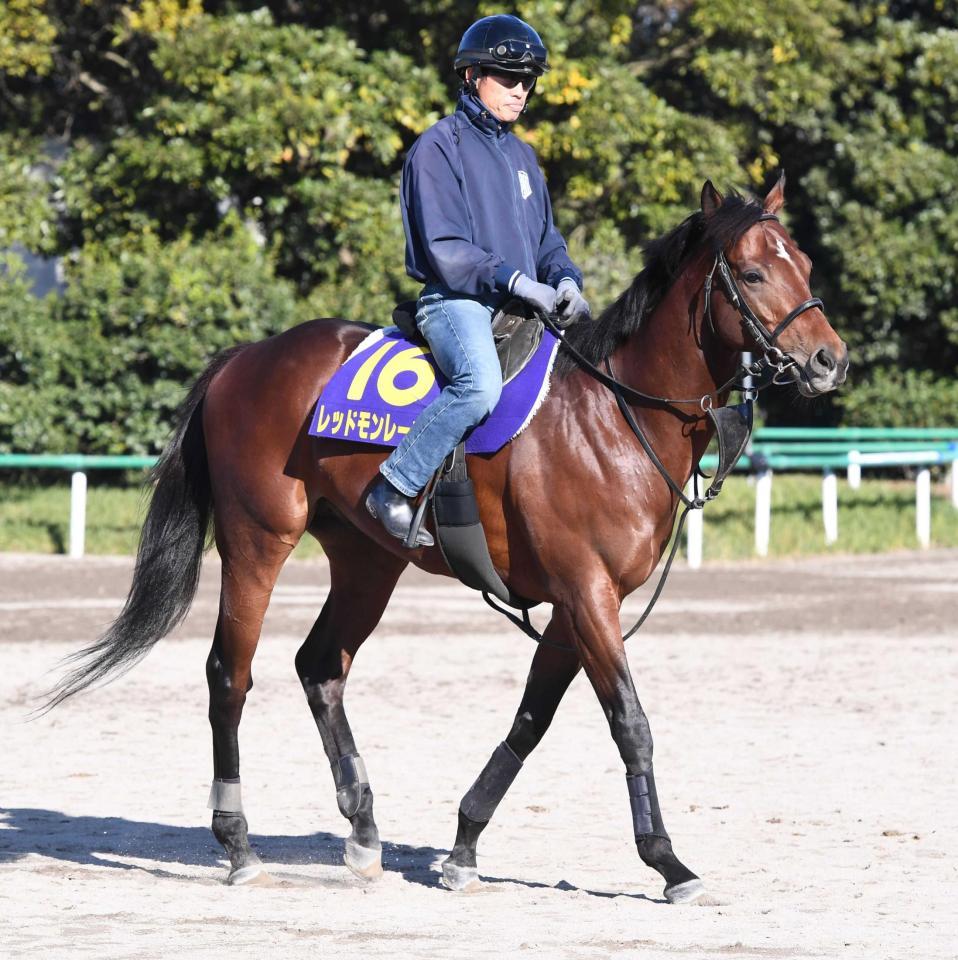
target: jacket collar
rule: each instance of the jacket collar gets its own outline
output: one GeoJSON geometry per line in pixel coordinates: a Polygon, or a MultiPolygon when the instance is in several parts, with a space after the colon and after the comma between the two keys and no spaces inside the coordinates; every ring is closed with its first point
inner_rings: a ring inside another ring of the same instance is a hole
{"type": "Polygon", "coordinates": [[[469,122],[483,134],[490,137],[502,137],[510,130],[511,124],[497,119],[479,98],[464,92],[459,98],[457,109],[464,113],[469,122]]]}

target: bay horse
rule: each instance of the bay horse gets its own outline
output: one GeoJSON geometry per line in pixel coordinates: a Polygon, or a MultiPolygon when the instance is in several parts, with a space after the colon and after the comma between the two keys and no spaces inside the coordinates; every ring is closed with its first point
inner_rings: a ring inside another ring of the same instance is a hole
{"type": "MultiPolygon", "coordinates": [[[[211,528],[223,563],[219,615],[206,668],[213,744],[212,831],[230,858],[229,882],[251,882],[263,876],[263,865],[250,847],[241,797],[238,731],[265,612],[282,565],[305,532],[317,537],[328,559],[331,584],[326,600],[294,662],[333,773],[339,809],[351,826],[344,862],[366,879],[381,875],[381,847],[369,779],[343,708],[344,689],[356,652],[378,624],[401,573],[410,561],[430,573],[450,575],[438,549],[407,549],[366,512],[364,502],[386,450],[308,436],[311,412],[324,386],[373,326],[332,319],[310,321],[266,340],[234,347],[214,357],[180,407],[177,426],[153,473],[154,491],[141,534],[132,584],[123,610],[101,639],[73,656],[74,668],[52,693],[48,707],[132,665],[183,618],[192,602],[211,528]]],[[[554,607],[511,728],[461,802],[454,848],[443,865],[443,883],[457,891],[477,885],[476,843],[520,768],[544,735],[571,680],[583,668],[598,697],[623,762],[638,854],[665,880],[664,896],[673,903],[700,897],[704,884],[674,853],[657,798],[649,723],[636,694],[619,623],[620,604],[652,573],[671,535],[678,497],[636,440],[610,391],[575,360],[558,364],[548,397],[527,429],[496,454],[468,458],[493,564],[512,593],[554,607]]],[[[787,359],[786,374],[806,397],[832,390],[845,380],[848,351],[809,292],[810,263],[775,216],[784,203],[784,178],[760,202],[734,193],[725,198],[707,181],[699,210],[646,248],[646,267],[595,322],[572,328],[567,339],[593,364],[608,361],[623,384],[663,397],[702,397],[698,410],[667,402],[628,403],[664,468],[684,487],[712,436],[705,402],[724,405],[741,350],[756,349],[756,334],[787,359]],[[719,264],[740,284],[741,297],[710,283],[719,264]]]]}

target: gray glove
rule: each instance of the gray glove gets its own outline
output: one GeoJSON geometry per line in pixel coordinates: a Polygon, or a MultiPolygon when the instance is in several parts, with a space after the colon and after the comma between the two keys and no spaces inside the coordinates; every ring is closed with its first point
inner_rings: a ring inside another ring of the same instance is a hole
{"type": "Polygon", "coordinates": [[[570,278],[565,278],[559,283],[556,293],[556,305],[559,314],[557,324],[562,330],[582,319],[591,319],[591,313],[589,305],[582,295],[576,283],[570,278]]]}
{"type": "Polygon", "coordinates": [[[549,285],[537,282],[524,274],[520,274],[512,288],[515,295],[525,301],[542,314],[551,317],[555,314],[557,291],[549,285]]]}

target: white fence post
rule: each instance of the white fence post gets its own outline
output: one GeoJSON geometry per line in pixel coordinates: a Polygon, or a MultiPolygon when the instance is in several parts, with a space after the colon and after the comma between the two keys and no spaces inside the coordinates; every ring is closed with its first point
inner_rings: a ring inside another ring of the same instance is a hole
{"type": "Polygon", "coordinates": [[[918,471],[916,478],[916,532],[919,543],[922,548],[927,548],[930,544],[930,515],[931,511],[930,494],[931,487],[930,480],[930,470],[925,467],[918,471]]]}
{"type": "Polygon", "coordinates": [[[84,472],[77,471],[72,474],[71,483],[71,499],[70,522],[69,557],[83,557],[85,547],[85,529],[87,478],[84,472]]]}
{"type": "Polygon", "coordinates": [[[767,556],[769,548],[771,509],[772,475],[771,469],[764,469],[757,474],[755,485],[755,553],[760,556],[767,556]]]}
{"type": "Polygon", "coordinates": [[[951,486],[951,502],[953,507],[958,508],[958,461],[953,460],[951,464],[950,476],[951,486]]]}
{"type": "Polygon", "coordinates": [[[837,486],[837,475],[830,469],[825,469],[823,473],[822,488],[822,506],[825,540],[825,544],[831,544],[836,542],[838,538],[838,509],[837,486]]]}
{"type": "Polygon", "coordinates": [[[861,484],[861,466],[859,460],[859,451],[851,449],[848,454],[847,481],[850,489],[859,489],[861,484]]]}
{"type": "MultiPolygon", "coordinates": [[[[687,556],[688,565],[690,569],[700,569],[702,561],[703,527],[703,510],[694,509],[689,512],[686,522],[687,556]]],[[[695,487],[693,478],[686,488],[686,494],[691,500],[695,495],[695,487]]]]}

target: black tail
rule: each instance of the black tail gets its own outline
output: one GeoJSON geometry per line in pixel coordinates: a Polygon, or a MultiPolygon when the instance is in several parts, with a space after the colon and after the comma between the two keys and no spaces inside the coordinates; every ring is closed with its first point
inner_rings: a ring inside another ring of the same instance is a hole
{"type": "Polygon", "coordinates": [[[132,585],[122,612],[103,636],[90,646],[68,657],[65,662],[75,666],[56,686],[39,712],[45,712],[99,681],[110,679],[131,668],[182,620],[190,608],[197,589],[203,555],[211,535],[212,499],[200,408],[212,378],[241,349],[242,345],[218,353],[194,384],[177,412],[175,432],[149,477],[154,488],[147,516],[141,532],[132,585]]]}

